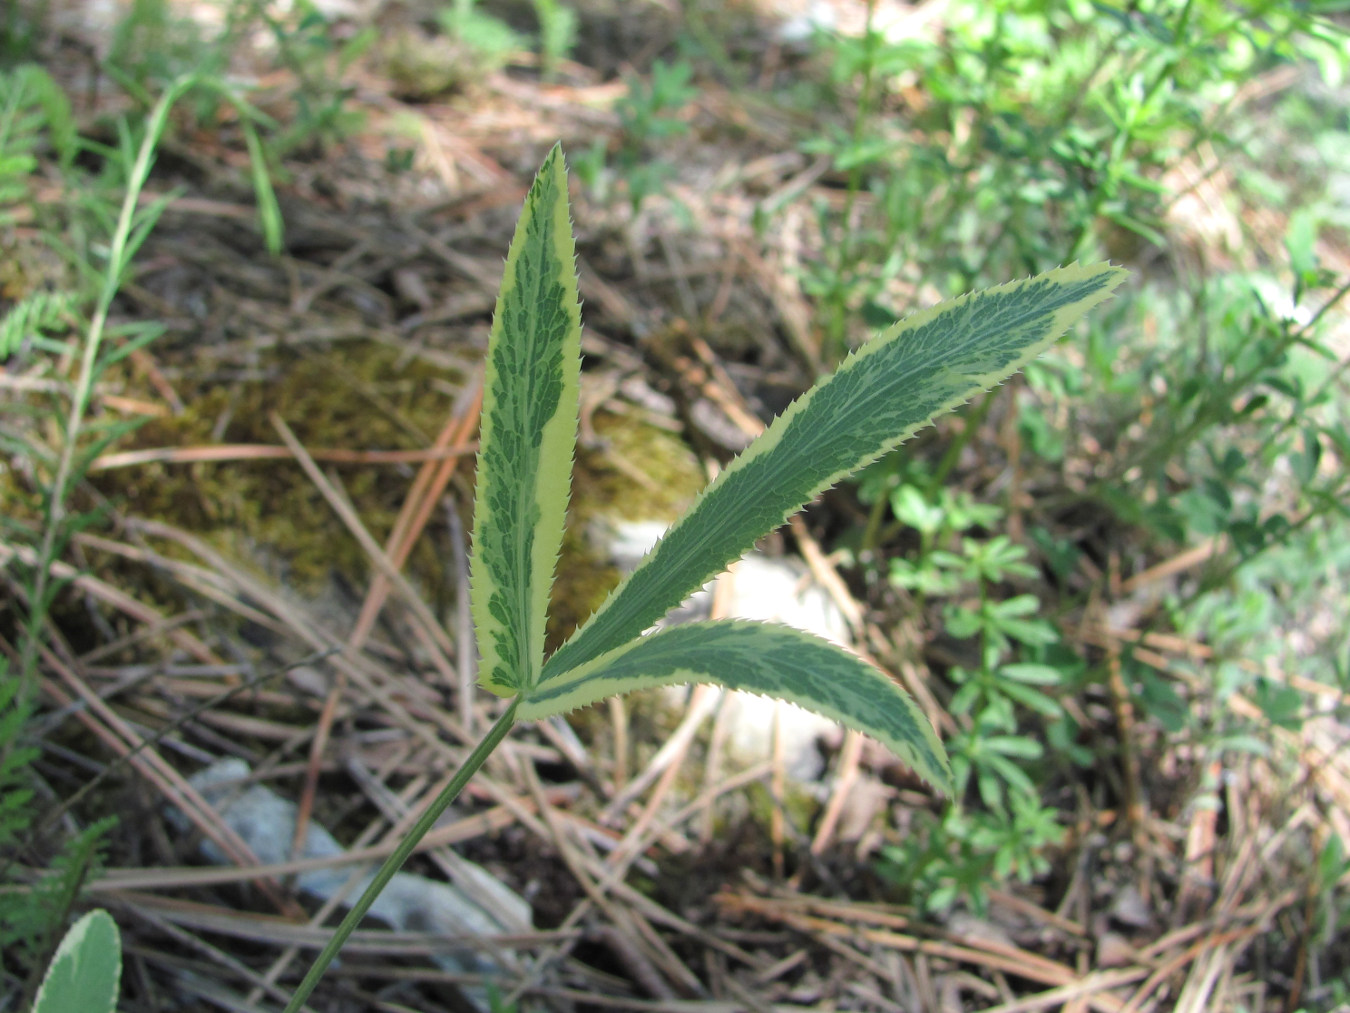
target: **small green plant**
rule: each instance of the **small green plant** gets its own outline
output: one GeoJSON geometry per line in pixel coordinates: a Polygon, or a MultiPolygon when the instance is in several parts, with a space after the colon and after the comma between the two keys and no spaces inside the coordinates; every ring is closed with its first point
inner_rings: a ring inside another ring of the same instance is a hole
{"type": "MultiPolygon", "coordinates": [[[[322,150],[346,137],[361,124],[361,114],[348,105],[355,88],[344,81],[352,66],[379,38],[377,29],[369,27],[344,40],[337,39],[331,19],[307,0],[299,0],[292,15],[284,19],[273,14],[266,4],[256,3],[253,8],[271,33],[282,62],[294,75],[296,84],[292,94],[296,105],[295,121],[269,137],[269,149],[279,156],[305,147],[315,147],[322,150]]],[[[217,48],[228,45],[228,39],[221,39],[217,48]]]]}
{"type": "Polygon", "coordinates": [[[480,684],[513,700],[375,877],[291,998],[289,1013],[299,1009],[349,934],[417,843],[519,719],[544,719],[621,693],[673,684],[711,683],[785,699],[870,734],[943,792],[952,791],[951,769],[935,733],[913,701],[879,670],[823,640],[786,627],[737,621],[690,623],[643,635],[663,615],[816,495],[893,448],[928,421],[1024,365],[1115,289],[1126,272],[1105,264],[1066,267],[924,310],[886,330],[788,408],[714,483],[569,641],[544,660],[546,606],[563,531],[577,431],[581,323],[562,149],[554,147],[534,181],[511,244],[490,336],[476,488],[471,597],[480,654],[480,684]]]}
{"type": "Polygon", "coordinates": [[[838,358],[856,338],[849,330],[857,320],[890,313],[896,294],[924,284],[960,291],[1015,272],[1038,272],[1070,255],[1087,259],[1105,248],[1126,255],[1146,244],[1165,244],[1164,210],[1175,195],[1161,177],[1210,142],[1224,149],[1241,148],[1254,128],[1233,103],[1242,85],[1275,65],[1312,57],[1334,70],[1344,59],[1337,29],[1316,8],[1264,0],[1234,5],[1201,0],[1159,0],[1133,5],[963,0],[945,7],[943,29],[932,38],[886,36],[869,18],[862,37],[819,32],[826,73],[818,89],[794,91],[799,102],[838,110],[837,121],[821,129],[815,116],[801,148],[828,157],[845,190],[842,202],[818,207],[821,248],[803,270],[803,287],[819,301],[826,357],[838,358]]]}
{"type": "Polygon", "coordinates": [[[1019,791],[1011,793],[1008,807],[992,810],[967,810],[953,806],[939,816],[920,814],[919,825],[908,834],[902,844],[885,846],[875,867],[877,874],[914,898],[917,905],[930,912],[943,912],[962,902],[980,916],[987,910],[989,885],[1015,879],[1027,883],[1051,869],[1045,851],[1063,841],[1063,832],[1054,809],[1042,806],[1035,796],[1019,791]]]}
{"type": "MultiPolygon", "coordinates": [[[[117,147],[102,148],[85,141],[90,150],[105,157],[107,169],[122,195],[120,207],[111,208],[94,192],[83,199],[83,209],[107,237],[103,264],[92,256],[80,263],[94,289],[93,307],[79,352],[78,373],[62,424],[62,443],[45,489],[44,520],[33,567],[28,606],[28,624],[21,651],[20,678],[31,681],[44,623],[59,585],[51,579],[52,569],[72,534],[91,519],[86,515],[71,515],[67,504],[92,459],[138,423],[90,421],[88,415],[95,385],[105,370],[163,334],[163,326],[150,321],[109,328],[110,309],[137,252],[152,230],[169,199],[162,198],[143,207],[138,205],[174,104],[195,87],[213,88],[229,99],[233,95],[217,82],[186,76],[175,81],[155,105],[143,125],[122,124],[117,147]]],[[[270,249],[280,249],[280,218],[254,133],[246,132],[255,163],[254,182],[258,190],[263,225],[270,249]]]]}
{"type": "Polygon", "coordinates": [[[68,167],[76,152],[75,122],[68,99],[49,74],[34,64],[22,64],[0,75],[0,224],[10,224],[10,209],[27,200],[30,180],[37,167],[37,155],[41,147],[47,146],[56,154],[59,166],[68,167]]]}
{"type": "MultiPolygon", "coordinates": [[[[5,412],[47,415],[54,447],[23,436],[20,428],[0,425],[0,447],[28,463],[39,520],[17,516],[0,517],[6,562],[5,584],[15,592],[8,604],[18,636],[17,659],[0,658],[0,880],[8,879],[23,836],[34,823],[29,765],[37,754],[28,738],[51,609],[69,578],[58,578],[55,569],[73,535],[100,521],[99,512],[78,509],[79,489],[91,461],[133,425],[98,417],[92,410],[94,390],[105,370],[161,335],[163,326],[153,322],[110,323],[111,309],[137,254],[169,199],[141,203],[174,104],[197,88],[234,100],[220,82],[188,75],[173,82],[141,122],[121,122],[114,145],[102,145],[76,136],[64,97],[46,72],[25,65],[0,75],[0,192],[10,205],[28,200],[28,180],[38,151],[54,151],[72,196],[62,208],[69,239],[60,238],[51,222],[48,241],[68,255],[79,273],[70,291],[35,291],[22,297],[0,321],[0,354],[27,359],[43,356],[76,364],[74,380],[45,401],[17,399],[5,412]],[[73,167],[77,151],[102,164],[102,174],[91,178],[73,167]]],[[[91,823],[42,859],[51,867],[0,907],[0,949],[30,966],[27,994],[30,998],[97,854],[100,840],[115,820],[91,823]]],[[[96,918],[75,935],[49,978],[45,1010],[98,1009],[95,1005],[69,1003],[61,965],[81,963],[104,935],[96,918]]],[[[266,234],[273,249],[279,248],[279,217],[251,124],[245,125],[266,234]]]]}
{"type": "MultiPolygon", "coordinates": [[[[26,998],[34,995],[40,984],[43,967],[50,967],[59,946],[58,937],[76,907],[84,884],[101,864],[101,849],[106,835],[116,823],[116,818],[109,817],[90,824],[65,841],[42,875],[24,889],[15,892],[0,909],[0,951],[28,967],[29,974],[24,993],[26,998]]],[[[32,813],[24,808],[28,800],[23,798],[13,810],[11,822],[14,827],[29,827],[32,821],[32,813]]],[[[4,852],[5,865],[0,868],[0,876],[6,875],[15,853],[4,852]]],[[[16,770],[15,781],[26,782],[30,774],[16,770]]]]}
{"type": "Polygon", "coordinates": [[[648,149],[659,141],[685,135],[690,127],[678,113],[699,94],[691,82],[693,67],[687,60],[681,59],[672,63],[656,60],[651,69],[650,80],[630,77],[628,94],[617,105],[622,131],[620,145],[611,160],[607,155],[607,141],[600,139],[578,160],[577,173],[603,200],[605,192],[604,176],[607,162],[611,163],[610,170],[626,184],[630,204],[635,214],[647,198],[661,192],[671,176],[671,167],[666,161],[650,161],[648,149]]]}
{"type": "Polygon", "coordinates": [[[556,75],[558,64],[568,57],[576,40],[577,30],[577,14],[571,7],[557,0],[534,0],[534,6],[539,28],[541,75],[547,80],[556,75]]]}
{"type": "Polygon", "coordinates": [[[33,1013],[112,1013],[116,1009],[121,970],[121,945],[117,925],[106,911],[99,909],[85,914],[70,929],[60,943],[40,987],[33,1005],[33,1013]]]}
{"type": "MultiPolygon", "coordinates": [[[[1060,636],[1051,623],[1039,618],[1041,603],[1033,593],[1002,595],[998,590],[1012,580],[1030,580],[1037,575],[1025,549],[1001,533],[979,538],[973,532],[992,529],[1003,519],[1000,508],[975,502],[968,493],[929,489],[917,476],[896,486],[884,496],[877,486],[891,470],[885,465],[859,488],[864,496],[889,505],[897,523],[918,533],[919,545],[912,554],[890,559],[889,582],[913,594],[917,608],[941,601],[942,629],[953,641],[970,643],[971,665],[952,664],[947,675],[956,688],[947,708],[963,727],[948,742],[957,799],[963,799],[973,785],[980,807],[950,810],[900,845],[884,848],[877,872],[916,896],[925,908],[938,912],[961,900],[981,911],[987,885],[1014,875],[1025,880],[1048,868],[1043,851],[1063,836],[1053,809],[1042,807],[1036,785],[1023,766],[1043,759],[1044,747],[1027,729],[1028,714],[1048,722],[1066,752],[1070,749],[1063,708],[1051,693],[1067,684],[1071,670],[1083,667],[1071,654],[1052,655],[1060,636]]],[[[885,528],[878,539],[888,543],[896,532],[885,528]]]]}
{"type": "Polygon", "coordinates": [[[1059,613],[1078,608],[1096,539],[1066,536],[1061,520],[1075,511],[1110,514],[1144,560],[1209,540],[1225,548],[1146,621],[1214,648],[1214,660],[1177,664],[1190,679],[1183,684],[1123,651],[1121,673],[1135,707],[1170,736],[1217,750],[1256,749],[1266,730],[1207,700],[1246,694],[1268,724],[1292,729],[1309,711],[1307,697],[1255,674],[1252,652],[1294,669],[1287,630],[1304,627],[1308,609],[1289,604],[1292,588],[1314,573],[1339,596],[1328,558],[1343,534],[1350,482],[1338,466],[1350,449],[1344,417],[1344,361],[1328,350],[1316,324],[1347,290],[1318,260],[1319,229],[1341,220],[1324,182],[1344,175],[1344,109],[1315,111],[1317,86],[1293,88],[1286,103],[1305,102],[1301,136],[1271,128],[1284,117],[1243,103],[1244,86],[1275,69],[1322,67],[1329,93],[1345,79],[1344,34],[1322,5],[1153,0],[1131,5],[957,0],[930,37],[817,33],[821,81],[783,94],[838,114],[823,126],[815,115],[800,147],[827,158],[842,199],[817,203],[818,248],[803,263],[802,288],[815,298],[826,360],[856,344],[858,321],[883,321],[925,287],[959,291],[1075,257],[1152,255],[1176,247],[1172,230],[1187,230],[1178,203],[1192,196],[1176,179],[1232,171],[1231,195],[1276,213],[1301,203],[1288,220],[1288,270],[1170,272],[1107,311],[1084,344],[1030,365],[1019,396],[980,400],[931,473],[898,481],[881,466],[859,489],[873,509],[857,557],[910,596],[961,661],[947,667],[960,732],[947,741],[958,783],[969,783],[969,811],[933,820],[892,852],[880,870],[936,909],[963,897],[980,905],[979,887],[994,877],[998,840],[1040,839],[1040,800],[1026,794],[1026,765],[1064,760],[1084,766],[1099,748],[1060,701],[1108,677],[1094,655],[1063,643],[1029,644],[1019,636],[1042,606],[1025,592],[1040,580],[1015,571],[1034,560],[1055,574],[1059,613]],[[967,529],[952,521],[963,508],[941,485],[991,409],[1011,414],[1018,446],[982,449],[1011,456],[1031,487],[1053,491],[1029,507],[1028,541],[1040,559],[1024,558],[998,516],[967,529]],[[971,571],[980,554],[1011,564],[1004,584],[971,571]],[[1159,334],[1157,343],[1121,345],[1120,332],[1159,334]],[[1069,469],[1086,469],[1086,489],[1064,480],[1069,469]],[[1321,172],[1297,164],[1311,151],[1321,172]],[[1317,538],[1321,557],[1297,546],[1317,538]],[[902,545],[904,558],[877,562],[902,545]],[[1291,201],[1291,179],[1306,191],[1291,201]]]}
{"type": "Polygon", "coordinates": [[[525,48],[525,40],[505,22],[479,10],[476,0],[454,0],[451,4],[441,9],[437,18],[441,30],[453,40],[471,48],[484,62],[486,70],[504,65],[509,54],[525,48]]]}
{"type": "Polygon", "coordinates": [[[188,72],[216,75],[226,72],[228,55],[224,46],[210,44],[194,20],[176,13],[166,0],[133,0],[113,30],[106,66],[128,90],[140,97],[188,72]]]}
{"type": "MultiPolygon", "coordinates": [[[[39,155],[48,150],[55,154],[59,167],[68,168],[77,151],[74,119],[66,95],[45,71],[29,63],[0,74],[0,228],[12,224],[16,208],[29,204],[32,179],[37,171],[39,155]]],[[[0,320],[0,361],[17,352],[25,341],[42,350],[60,353],[65,347],[48,341],[47,333],[59,329],[72,307],[72,293],[38,288],[21,295],[0,320]]],[[[22,290],[29,287],[26,279],[5,274],[4,287],[22,290]]]]}

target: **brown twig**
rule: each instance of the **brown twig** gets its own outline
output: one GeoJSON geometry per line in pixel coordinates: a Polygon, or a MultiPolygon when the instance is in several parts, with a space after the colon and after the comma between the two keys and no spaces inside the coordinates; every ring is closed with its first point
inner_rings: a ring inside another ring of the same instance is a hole
{"type": "MultiPolygon", "coordinates": [[[[102,454],[91,463],[89,472],[99,472],[154,463],[183,464],[265,460],[294,460],[294,454],[287,446],[259,444],[217,444],[212,446],[155,448],[102,454]]],[[[456,460],[477,450],[476,443],[460,442],[445,447],[420,450],[353,450],[342,448],[312,448],[307,452],[314,460],[343,464],[398,465],[456,460]]]]}

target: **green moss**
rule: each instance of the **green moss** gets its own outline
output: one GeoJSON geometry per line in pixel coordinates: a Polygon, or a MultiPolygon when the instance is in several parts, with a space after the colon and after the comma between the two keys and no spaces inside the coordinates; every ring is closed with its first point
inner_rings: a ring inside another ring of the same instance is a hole
{"type": "Polygon", "coordinates": [[[688,507],[707,480],[695,456],[679,436],[626,415],[599,413],[593,418],[593,428],[600,441],[599,447],[579,448],[574,485],[574,498],[594,515],[627,520],[663,520],[673,522],[688,507]]]}
{"type": "MultiPolygon", "coordinates": [[[[822,808],[808,786],[802,785],[789,779],[786,783],[782,802],[785,819],[792,825],[801,828],[812,827],[822,808]]],[[[751,817],[758,826],[768,828],[771,824],[777,803],[768,786],[762,783],[753,783],[746,788],[750,803],[751,817]]]]}
{"type": "MultiPolygon", "coordinates": [[[[282,443],[270,417],[276,413],[307,449],[421,449],[430,445],[445,420],[462,377],[378,342],[358,340],[313,350],[280,348],[264,351],[245,374],[162,354],[158,358],[186,407],[179,415],[153,418],[120,440],[112,451],[282,443]]],[[[134,516],[158,520],[200,537],[229,558],[263,571],[271,579],[310,597],[322,593],[335,576],[360,589],[372,574],[365,554],[300,467],[290,459],[239,459],[205,463],[151,463],[93,473],[89,479],[98,492],[134,516]]],[[[555,647],[595,609],[619,580],[618,570],[597,555],[586,532],[599,520],[676,520],[706,482],[698,461],[679,437],[626,413],[597,412],[591,421],[597,440],[578,447],[571,502],[549,622],[550,647],[555,647]]],[[[320,463],[320,467],[336,476],[371,535],[381,543],[389,535],[418,466],[320,463]]],[[[442,543],[423,537],[406,570],[435,607],[451,601],[451,576],[442,543]]],[[[39,524],[35,490],[0,467],[0,497],[8,517],[39,524]]],[[[100,390],[155,403],[161,400],[139,373],[123,363],[106,374],[100,390]]],[[[463,461],[456,475],[466,486],[472,483],[472,461],[463,461]]],[[[460,487],[466,527],[471,493],[460,487]]],[[[120,584],[129,576],[108,574],[120,584]]]]}
{"type": "Polygon", "coordinates": [[[678,436],[625,414],[597,413],[592,421],[598,444],[578,446],[567,526],[551,601],[548,628],[548,648],[555,649],[597,608],[621,579],[618,570],[594,551],[589,531],[597,521],[654,520],[672,522],[689,506],[706,480],[695,456],[678,436]]]}
{"type": "MultiPolygon", "coordinates": [[[[153,419],[120,443],[118,449],[206,446],[216,444],[279,444],[281,440],[271,420],[273,412],[286,422],[306,449],[420,449],[430,445],[451,408],[453,388],[463,379],[453,372],[401,355],[398,350],[376,342],[357,341],[329,346],[320,351],[270,350],[246,377],[188,376],[176,386],[187,408],[180,415],[153,419]]],[[[102,492],[123,502],[131,513],[168,522],[201,536],[233,558],[250,561],[304,593],[314,593],[336,573],[362,586],[371,570],[365,554],[296,462],[282,459],[240,460],[213,463],[156,463],[97,473],[92,477],[102,492]]],[[[417,466],[319,463],[335,475],[374,539],[381,542],[389,535],[417,466]]],[[[422,588],[439,588],[445,583],[445,563],[422,539],[409,565],[422,588]]]]}

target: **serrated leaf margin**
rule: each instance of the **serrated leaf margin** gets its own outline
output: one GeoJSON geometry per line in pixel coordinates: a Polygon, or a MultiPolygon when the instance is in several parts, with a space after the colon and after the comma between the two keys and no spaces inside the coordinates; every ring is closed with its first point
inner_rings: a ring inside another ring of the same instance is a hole
{"type": "Polygon", "coordinates": [[[962,296],[905,318],[853,353],[835,372],[798,399],[700,495],[694,505],[576,633],[545,664],[540,683],[548,683],[639,634],[823,490],[897,446],[933,418],[997,384],[1038,355],[1094,306],[1107,299],[1128,272],[1106,263],[1083,265],[1074,263],[1037,276],[962,296]]]}
{"type": "Polygon", "coordinates": [[[891,679],[869,663],[827,641],[789,626],[740,620],[723,620],[682,624],[643,636],[536,687],[517,712],[520,719],[537,719],[566,712],[618,694],[670,685],[708,683],[785,700],[844,724],[878,740],[936,789],[951,794],[952,772],[937,734],[912,699],[891,679]]]}
{"type": "Polygon", "coordinates": [[[555,145],[544,161],[528,193],[506,261],[489,340],[477,469],[470,601],[480,650],[480,685],[502,697],[525,691],[537,681],[542,661],[547,604],[565,521],[578,421],[581,321],[565,166],[560,145],[555,145]]]}

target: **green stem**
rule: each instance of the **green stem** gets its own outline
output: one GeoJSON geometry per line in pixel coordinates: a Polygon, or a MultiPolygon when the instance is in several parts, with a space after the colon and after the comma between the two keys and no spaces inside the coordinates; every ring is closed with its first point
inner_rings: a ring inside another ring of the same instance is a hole
{"type": "Polygon", "coordinates": [[[452,780],[412,827],[394,852],[386,859],[361,897],[344,918],[294,993],[283,1013],[298,1013],[337,954],[386,886],[412,853],[422,839],[510,731],[519,701],[517,696],[510,704],[478,745],[462,764],[452,780]]]}
{"type": "Polygon", "coordinates": [[[861,554],[865,556],[875,552],[878,546],[882,519],[889,505],[892,491],[899,484],[897,480],[894,484],[889,482],[878,493],[870,508],[861,543],[861,554]]]}
{"type": "MultiPolygon", "coordinates": [[[[1258,449],[1251,455],[1252,459],[1260,460],[1269,448],[1292,427],[1305,420],[1305,406],[1315,406],[1322,401],[1350,368],[1350,357],[1344,357],[1333,367],[1328,367],[1328,372],[1311,394],[1295,404],[1297,411],[1291,412],[1285,420],[1270,431],[1258,449]]],[[[1350,292],[1350,279],[1342,284],[1322,306],[1313,319],[1296,330],[1292,336],[1292,344],[1310,344],[1309,335],[1325,313],[1350,292]]]]}
{"type": "Polygon", "coordinates": [[[876,0],[868,0],[863,40],[865,54],[861,92],[852,126],[851,138],[854,150],[850,154],[853,163],[848,174],[832,290],[829,295],[828,339],[830,344],[825,357],[831,364],[842,358],[848,351],[847,336],[848,298],[856,280],[858,264],[852,228],[852,217],[862,182],[862,165],[856,154],[871,120],[874,93],[876,54],[879,38],[873,24],[876,0]],[[844,280],[847,272],[848,284],[844,280]]]}
{"type": "Polygon", "coordinates": [[[150,174],[171,107],[197,81],[193,75],[186,75],[173,81],[147,119],[144,136],[128,177],[120,214],[111,236],[106,270],[82,351],[79,373],[64,428],[64,440],[48,503],[43,537],[38,553],[27,628],[19,668],[25,695],[31,690],[42,629],[47,610],[51,568],[56,563],[57,548],[66,531],[66,499],[76,478],[78,446],[95,379],[109,311],[124,279],[131,254],[129,250],[137,224],[138,201],[150,174]]]}
{"type": "MultiPolygon", "coordinates": [[[[1149,444],[1148,449],[1138,448],[1116,467],[1115,474],[1121,477],[1147,461],[1167,462],[1180,459],[1181,455],[1204,432],[1224,424],[1234,399],[1252,386],[1263,373],[1282,359],[1292,348],[1303,340],[1308,327],[1295,331],[1286,326],[1280,339],[1243,372],[1231,378],[1218,382],[1208,389],[1205,399],[1197,405],[1185,425],[1174,425],[1159,442],[1149,444]]],[[[1090,490],[1095,493],[1107,484],[1108,479],[1101,479],[1090,490]]],[[[1347,291],[1345,286],[1333,298],[1338,299],[1347,291]]]]}
{"type": "Polygon", "coordinates": [[[936,495],[959,460],[960,455],[988,416],[998,389],[986,391],[978,406],[966,416],[964,428],[951,443],[927,484],[926,495],[930,499],[936,495]]]}

